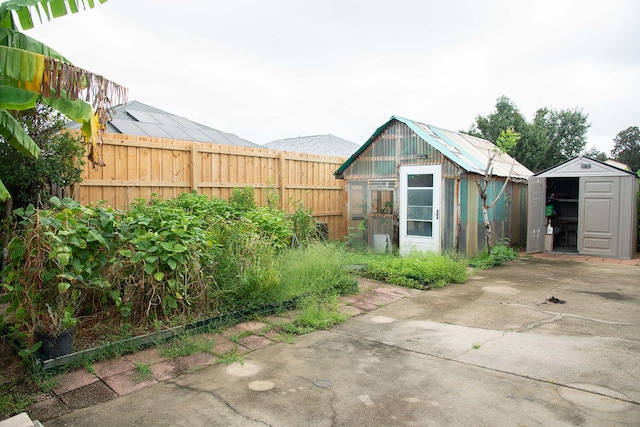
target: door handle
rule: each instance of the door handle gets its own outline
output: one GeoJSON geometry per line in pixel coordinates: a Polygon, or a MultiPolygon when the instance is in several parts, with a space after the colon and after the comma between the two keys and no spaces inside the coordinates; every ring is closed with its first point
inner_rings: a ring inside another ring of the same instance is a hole
{"type": "Polygon", "coordinates": [[[439,219],[439,210],[436,210],[436,219],[439,219]]]}

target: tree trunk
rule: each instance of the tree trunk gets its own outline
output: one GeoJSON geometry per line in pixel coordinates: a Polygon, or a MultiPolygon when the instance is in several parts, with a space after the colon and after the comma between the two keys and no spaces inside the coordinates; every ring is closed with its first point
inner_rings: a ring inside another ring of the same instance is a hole
{"type": "Polygon", "coordinates": [[[489,256],[492,251],[492,243],[491,234],[492,236],[491,224],[489,220],[488,209],[486,203],[486,195],[483,200],[482,207],[482,211],[485,229],[486,245],[489,256]]]}

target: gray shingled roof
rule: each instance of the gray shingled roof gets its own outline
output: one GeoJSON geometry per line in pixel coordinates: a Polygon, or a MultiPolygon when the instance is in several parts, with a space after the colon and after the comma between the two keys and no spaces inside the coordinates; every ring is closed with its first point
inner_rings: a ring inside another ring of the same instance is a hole
{"type": "Polygon", "coordinates": [[[343,157],[349,157],[360,148],[360,145],[347,140],[343,139],[331,134],[325,135],[318,135],[277,140],[267,143],[263,147],[275,150],[305,153],[343,157]]]}
{"type": "MultiPolygon", "coordinates": [[[[107,123],[105,131],[111,133],[154,137],[212,143],[217,144],[260,148],[261,146],[241,138],[234,134],[223,132],[218,130],[166,112],[134,100],[115,107],[113,118],[107,123]]],[[[79,124],[75,123],[68,127],[77,128],[79,124]]]]}

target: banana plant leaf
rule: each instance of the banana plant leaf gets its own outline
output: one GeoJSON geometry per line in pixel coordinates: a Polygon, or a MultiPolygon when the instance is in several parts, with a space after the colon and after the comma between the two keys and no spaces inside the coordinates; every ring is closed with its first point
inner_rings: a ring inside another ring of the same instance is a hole
{"type": "MultiPolygon", "coordinates": [[[[72,13],[77,13],[79,9],[78,5],[81,4],[84,10],[95,8],[95,0],[8,0],[0,4],[0,26],[16,30],[18,29],[13,17],[12,10],[17,16],[22,30],[27,30],[34,27],[34,10],[41,24],[43,21],[43,14],[49,22],[53,18],[57,18],[72,13]]],[[[108,0],[99,0],[100,5],[108,0]]]]}
{"type": "Polygon", "coordinates": [[[10,196],[10,194],[0,179],[0,201],[6,201],[10,196]]]}
{"type": "Polygon", "coordinates": [[[12,29],[0,26],[0,46],[10,47],[36,53],[56,59],[63,62],[72,63],[70,61],[58,52],[41,42],[28,36],[28,35],[12,29]]]}
{"type": "Polygon", "coordinates": [[[10,110],[24,110],[32,108],[36,105],[37,95],[35,92],[10,86],[0,84],[0,108],[10,110]]]}
{"type": "MultiPolygon", "coordinates": [[[[90,104],[79,99],[72,100],[65,96],[58,97],[53,96],[49,97],[41,97],[42,102],[47,104],[62,113],[70,119],[81,124],[81,132],[86,142],[92,145],[94,150],[99,138],[100,123],[99,125],[96,115],[90,104]]],[[[93,163],[100,163],[99,160],[93,163]]],[[[93,162],[94,159],[89,159],[93,162]]]]}
{"type": "Polygon", "coordinates": [[[2,46],[0,46],[0,75],[3,79],[5,84],[7,84],[15,82],[15,86],[21,88],[39,92],[44,73],[45,61],[45,56],[35,53],[19,49],[2,46]]]}
{"type": "MultiPolygon", "coordinates": [[[[90,158],[95,165],[103,164],[95,148],[100,136],[100,132],[109,117],[111,107],[121,101],[126,102],[126,89],[102,77],[73,66],[66,58],[44,44],[23,34],[19,30],[33,29],[35,18],[42,24],[44,18],[48,21],[80,10],[79,5],[85,10],[94,8],[97,3],[93,0],[8,0],[0,3],[0,135],[4,137],[8,143],[23,153],[37,158],[40,152],[38,147],[7,109],[20,110],[33,107],[38,98],[64,114],[71,119],[79,122],[86,141],[91,143],[90,158]],[[20,21],[18,27],[15,17],[20,21]]],[[[0,200],[5,200],[10,195],[0,180],[0,200]]],[[[101,5],[108,0],[97,0],[101,5]]]]}
{"type": "Polygon", "coordinates": [[[30,136],[26,132],[18,121],[5,109],[0,109],[0,134],[9,144],[20,152],[31,157],[38,158],[40,154],[40,149],[30,136]]]}

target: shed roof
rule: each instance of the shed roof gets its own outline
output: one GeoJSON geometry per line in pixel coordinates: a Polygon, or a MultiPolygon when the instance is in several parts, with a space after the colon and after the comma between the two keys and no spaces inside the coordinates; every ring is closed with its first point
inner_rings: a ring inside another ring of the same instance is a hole
{"type": "MultiPolygon", "coordinates": [[[[496,146],[487,140],[469,135],[446,130],[435,126],[396,116],[392,116],[386,123],[379,127],[361,148],[356,152],[336,171],[335,175],[340,176],[375,140],[394,120],[405,124],[419,137],[439,151],[451,161],[467,172],[471,173],[484,174],[490,155],[496,146]]],[[[510,155],[497,152],[493,162],[493,175],[503,177],[507,176],[514,160],[510,155]]],[[[515,161],[511,177],[526,179],[534,174],[522,164],[515,161]]]]}
{"type": "Polygon", "coordinates": [[[314,154],[344,157],[349,157],[360,148],[360,145],[331,134],[317,135],[283,139],[273,141],[263,145],[263,147],[276,150],[314,154]]]}
{"type": "MultiPolygon", "coordinates": [[[[106,125],[105,131],[109,133],[156,137],[219,144],[259,148],[259,145],[241,138],[234,134],[221,131],[192,121],[186,118],[175,115],[134,100],[115,107],[113,117],[106,125]]],[[[77,128],[79,124],[75,123],[68,127],[77,128]]]]}
{"type": "MultiPolygon", "coordinates": [[[[538,173],[534,176],[543,177],[566,177],[591,176],[635,176],[634,172],[622,168],[614,164],[583,156],[578,156],[567,160],[552,167],[538,173]]],[[[617,165],[626,166],[616,161],[617,165]]]]}

